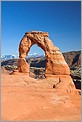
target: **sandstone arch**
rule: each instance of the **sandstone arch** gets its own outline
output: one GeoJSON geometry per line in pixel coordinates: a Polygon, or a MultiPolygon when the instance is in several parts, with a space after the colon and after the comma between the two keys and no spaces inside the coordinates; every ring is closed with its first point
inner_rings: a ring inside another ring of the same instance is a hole
{"type": "Polygon", "coordinates": [[[47,32],[43,32],[31,31],[33,32],[29,32],[25,33],[24,37],[22,39],[19,46],[19,56],[18,67],[18,71],[22,73],[29,73],[29,66],[25,59],[26,55],[27,56],[30,49],[32,45],[36,44],[44,50],[47,61],[46,63],[46,67],[45,76],[48,77],[62,75],[68,75],[69,77],[70,73],[70,70],[66,62],[65,61],[63,56],[58,47],[54,46],[51,40],[49,39],[48,34],[47,32]]]}
{"type": "MultiPolygon", "coordinates": [[[[53,77],[54,83],[52,88],[56,88],[63,91],[70,92],[76,91],[75,88],[74,84],[71,77],[70,76],[70,70],[63,56],[58,47],[54,46],[51,40],[49,39],[48,34],[49,33],[43,32],[31,31],[33,32],[26,32],[24,36],[20,42],[19,47],[19,55],[18,66],[18,70],[14,70],[13,74],[28,74],[29,76],[29,64],[26,62],[25,57],[27,56],[30,49],[32,45],[36,44],[44,50],[47,62],[46,63],[45,73],[45,77],[51,79],[49,78],[53,77]]],[[[52,80],[49,81],[53,82],[52,80]]],[[[46,78],[45,80],[47,81],[46,78]]]]}

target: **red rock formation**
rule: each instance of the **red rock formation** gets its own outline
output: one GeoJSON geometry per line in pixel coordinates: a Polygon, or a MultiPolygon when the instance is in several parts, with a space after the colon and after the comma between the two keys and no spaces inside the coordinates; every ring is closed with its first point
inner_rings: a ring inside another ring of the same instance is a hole
{"type": "Polygon", "coordinates": [[[18,63],[18,68],[19,72],[26,73],[30,72],[29,71],[29,66],[24,58],[19,58],[18,63]]]}
{"type": "Polygon", "coordinates": [[[43,32],[31,31],[33,32],[29,32],[25,33],[25,34],[20,43],[19,48],[19,57],[18,68],[19,72],[26,73],[30,72],[29,71],[29,67],[25,60],[25,58],[28,54],[28,52],[29,52],[32,45],[37,44],[37,46],[41,47],[44,50],[47,61],[46,63],[46,67],[45,76],[48,77],[52,77],[57,78],[55,77],[61,78],[61,80],[62,82],[66,80],[70,83],[71,82],[73,84],[71,81],[72,81],[70,75],[70,70],[63,56],[58,47],[54,46],[51,40],[49,39],[48,34],[49,33],[43,32]],[[62,79],[63,76],[63,81],[62,79]]]}
{"type": "Polygon", "coordinates": [[[70,70],[66,62],[65,61],[63,56],[59,49],[58,47],[57,49],[57,47],[53,45],[52,41],[48,38],[48,33],[44,32],[39,32],[33,31],[35,32],[31,32],[25,33],[25,34],[23,38],[20,43],[19,48],[19,59],[20,57],[18,65],[19,72],[28,72],[28,69],[25,68],[30,68],[26,65],[28,64],[26,63],[24,58],[28,55],[28,51],[29,52],[32,45],[36,44],[44,50],[47,60],[46,65],[46,70],[45,74],[47,78],[47,76],[56,75],[68,75],[70,74],[70,70]]]}

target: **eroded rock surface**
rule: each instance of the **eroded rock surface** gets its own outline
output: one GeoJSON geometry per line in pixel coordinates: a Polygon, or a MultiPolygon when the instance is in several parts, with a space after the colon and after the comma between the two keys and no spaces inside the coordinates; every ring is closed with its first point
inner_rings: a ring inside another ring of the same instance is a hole
{"type": "Polygon", "coordinates": [[[25,61],[24,58],[28,55],[28,51],[29,52],[32,45],[36,44],[44,50],[47,61],[46,64],[46,68],[45,75],[46,77],[54,75],[70,75],[70,70],[66,62],[65,61],[63,56],[58,47],[54,46],[51,40],[49,39],[48,34],[49,33],[43,32],[39,32],[33,31],[35,32],[29,32],[25,33],[25,34],[20,43],[19,48],[19,64],[18,66],[19,72],[27,72],[27,70],[25,70],[27,66],[28,65],[24,63],[24,65],[22,65],[21,60],[22,58],[23,62],[25,61]],[[23,70],[20,70],[21,69],[23,70]]]}
{"type": "Polygon", "coordinates": [[[37,44],[37,46],[41,47],[44,50],[46,58],[46,64],[45,73],[45,77],[52,77],[61,79],[61,83],[59,85],[58,83],[58,88],[59,88],[61,84],[63,86],[64,83],[68,85],[65,86],[70,86],[70,84],[71,83],[72,85],[71,86],[75,86],[74,85],[70,76],[70,71],[69,67],[66,62],[63,56],[58,47],[54,46],[52,42],[49,38],[48,35],[49,37],[48,33],[44,32],[31,31],[33,32],[29,32],[25,33],[25,34],[20,43],[19,48],[19,58],[18,67],[18,71],[22,73],[29,73],[29,66],[26,61],[25,59],[28,54],[28,52],[29,52],[32,45],[37,44]],[[67,82],[64,82],[65,81],[67,82]]]}

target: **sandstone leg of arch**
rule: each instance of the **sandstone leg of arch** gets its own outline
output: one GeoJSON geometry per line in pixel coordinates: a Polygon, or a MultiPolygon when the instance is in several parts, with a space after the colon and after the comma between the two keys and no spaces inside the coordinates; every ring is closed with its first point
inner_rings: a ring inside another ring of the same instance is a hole
{"type": "Polygon", "coordinates": [[[26,59],[25,59],[28,54],[29,51],[31,46],[35,43],[34,42],[30,42],[32,41],[28,38],[26,37],[28,36],[24,36],[21,41],[19,47],[19,54],[18,67],[18,71],[22,73],[29,73],[29,65],[26,61],[26,59]]]}
{"type": "Polygon", "coordinates": [[[29,73],[29,66],[25,59],[23,58],[19,58],[18,63],[18,71],[24,73],[29,73]]]}
{"type": "MultiPolygon", "coordinates": [[[[48,51],[46,53],[47,60],[46,67],[46,75],[45,73],[46,77],[56,75],[70,75],[70,70],[66,62],[65,61],[65,60],[62,54],[58,48],[54,46],[53,45],[54,44],[48,45],[50,46],[48,51]]],[[[51,41],[47,36],[45,39],[47,43],[51,42],[51,41]]]]}

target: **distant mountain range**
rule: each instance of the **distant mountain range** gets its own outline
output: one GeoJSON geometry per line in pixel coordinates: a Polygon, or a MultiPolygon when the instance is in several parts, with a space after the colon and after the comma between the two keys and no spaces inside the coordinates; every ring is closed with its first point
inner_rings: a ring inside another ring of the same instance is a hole
{"type": "MultiPolygon", "coordinates": [[[[11,55],[13,54],[9,55],[5,55],[1,56],[1,60],[7,60],[19,58],[15,55],[11,55]]],[[[26,57],[27,59],[30,58],[41,58],[45,56],[44,54],[40,54],[34,53],[35,54],[30,54],[26,57]]]]}
{"type": "Polygon", "coordinates": [[[26,56],[27,60],[29,58],[42,58],[46,56],[43,54],[33,53],[35,54],[28,54],[27,58],[26,56]]]}
{"type": "Polygon", "coordinates": [[[1,55],[1,60],[5,60],[14,59],[17,57],[14,55],[3,55],[2,57],[1,55]]]}

